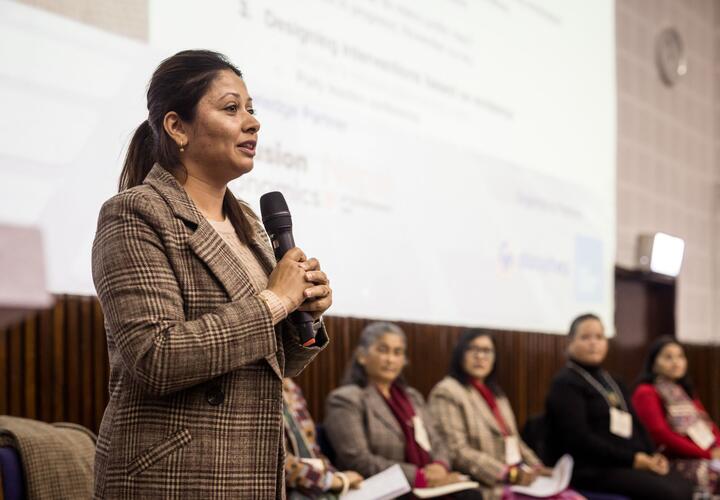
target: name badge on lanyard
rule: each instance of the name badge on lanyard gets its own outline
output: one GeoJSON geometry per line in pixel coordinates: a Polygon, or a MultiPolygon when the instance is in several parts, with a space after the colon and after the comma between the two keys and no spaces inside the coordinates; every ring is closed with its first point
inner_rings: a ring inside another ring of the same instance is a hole
{"type": "Polygon", "coordinates": [[[519,464],[522,460],[519,443],[517,436],[504,436],[505,454],[505,463],[510,466],[519,464]]]}
{"type": "Polygon", "coordinates": [[[414,438],[418,445],[422,448],[429,453],[431,452],[431,445],[428,433],[421,418],[417,415],[412,418],[412,423],[414,430],[414,438]]]}
{"type": "Polygon", "coordinates": [[[605,371],[600,371],[600,374],[611,390],[609,391],[604,388],[601,383],[591,376],[585,369],[573,362],[569,362],[568,367],[577,373],[605,399],[609,407],[610,421],[610,432],[614,435],[627,439],[632,438],[633,428],[632,416],[627,409],[628,407],[620,389],[612,378],[605,371]]]}
{"type": "Polygon", "coordinates": [[[632,429],[633,425],[632,421],[632,417],[630,413],[614,407],[610,407],[610,432],[615,435],[627,439],[632,438],[632,429]]]}

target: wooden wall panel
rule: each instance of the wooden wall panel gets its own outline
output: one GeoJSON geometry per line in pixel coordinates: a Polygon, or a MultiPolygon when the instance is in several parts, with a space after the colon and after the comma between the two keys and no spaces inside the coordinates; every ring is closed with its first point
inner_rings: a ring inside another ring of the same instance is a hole
{"type": "MultiPolygon", "coordinates": [[[[529,417],[543,412],[545,396],[554,375],[565,363],[566,336],[526,332],[490,331],[497,341],[498,355],[498,380],[510,399],[520,425],[529,417]]],[[[298,380],[306,394],[311,411],[318,421],[324,415],[324,396],[339,384],[360,332],[369,320],[329,317],[326,324],[333,341],[326,351],[301,374],[298,380]]],[[[410,384],[427,396],[434,384],[445,375],[452,350],[463,328],[399,323],[408,336],[408,353],[410,361],[405,373],[410,384]]],[[[720,421],[720,345],[687,345],[686,349],[689,361],[690,374],[702,399],[715,422],[720,421]]],[[[627,347],[611,340],[607,368],[631,388],[640,371],[644,352],[643,347],[627,347]]]]}
{"type": "Polygon", "coordinates": [[[38,332],[38,388],[39,396],[38,415],[48,416],[53,415],[53,397],[51,389],[53,382],[53,325],[54,327],[53,316],[54,308],[45,310],[39,313],[38,332]]]}
{"type": "MultiPolygon", "coordinates": [[[[65,412],[66,402],[64,394],[65,380],[65,344],[64,339],[66,335],[65,328],[65,305],[73,302],[74,298],[70,297],[58,297],[58,298],[53,310],[53,329],[49,333],[52,337],[52,379],[48,388],[44,388],[44,394],[52,398],[52,415],[51,420],[57,421],[61,421],[65,419],[65,412]]],[[[44,416],[38,417],[43,420],[49,419],[44,416]]]]}
{"type": "Polygon", "coordinates": [[[24,396],[24,414],[31,418],[36,418],[37,414],[37,400],[35,395],[38,394],[36,381],[37,369],[37,325],[39,321],[39,317],[35,316],[26,321],[23,330],[23,348],[24,364],[22,376],[25,387],[24,396]]]}
{"type": "Polygon", "coordinates": [[[23,372],[24,358],[22,348],[22,325],[18,324],[10,328],[9,335],[9,346],[8,350],[9,358],[9,401],[8,403],[9,413],[15,415],[19,414],[26,415],[23,406],[23,395],[24,389],[23,372]],[[23,388],[23,390],[16,390],[19,388],[23,388]]]}
{"type": "MultiPolygon", "coordinates": [[[[0,331],[0,413],[35,418],[46,421],[73,421],[97,431],[107,402],[108,364],[102,312],[97,299],[92,297],[58,296],[56,304],[50,309],[39,312],[22,323],[0,331]]],[[[565,362],[566,337],[546,334],[492,330],[498,345],[499,381],[509,397],[521,425],[528,417],[543,411],[545,395],[554,374],[565,362]]],[[[312,413],[319,422],[323,419],[325,395],[339,384],[363,327],[369,323],[367,319],[327,317],[326,324],[332,340],[330,345],[298,379],[305,392],[312,413]]],[[[408,337],[409,364],[405,371],[409,383],[426,395],[432,387],[446,372],[452,349],[463,329],[456,327],[401,323],[408,337]]],[[[716,422],[720,416],[720,346],[688,345],[687,350],[691,374],[701,397],[716,422]]],[[[639,371],[643,348],[623,346],[613,342],[607,366],[630,386],[639,371]]]]}
{"type": "Polygon", "coordinates": [[[7,351],[8,339],[8,330],[0,330],[0,414],[6,414],[10,412],[7,404],[9,395],[9,371],[10,367],[9,358],[7,351]]]}

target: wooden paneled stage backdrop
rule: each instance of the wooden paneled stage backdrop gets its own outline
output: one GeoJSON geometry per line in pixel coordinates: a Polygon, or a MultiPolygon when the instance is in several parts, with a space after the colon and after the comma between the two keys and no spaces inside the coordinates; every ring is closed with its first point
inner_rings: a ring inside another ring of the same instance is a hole
{"type": "MultiPolygon", "coordinates": [[[[97,431],[107,400],[108,366],[102,312],[96,297],[58,296],[54,307],[33,316],[21,324],[0,331],[0,413],[49,421],[71,421],[97,431]]],[[[528,416],[542,412],[544,397],[553,375],[564,363],[565,337],[555,335],[521,332],[495,331],[498,347],[499,381],[509,396],[521,426],[528,416]]],[[[322,419],[324,396],[339,383],[361,330],[369,321],[360,319],[328,317],[326,323],[332,343],[299,379],[310,405],[311,411],[318,421],[322,419]]],[[[409,383],[426,394],[445,373],[452,348],[462,329],[454,327],[400,323],[408,335],[410,363],[406,372],[409,383]]],[[[687,346],[691,373],[701,397],[716,422],[720,416],[720,346],[687,346]]],[[[626,347],[613,341],[607,367],[630,384],[639,371],[644,346],[626,347]]]]}

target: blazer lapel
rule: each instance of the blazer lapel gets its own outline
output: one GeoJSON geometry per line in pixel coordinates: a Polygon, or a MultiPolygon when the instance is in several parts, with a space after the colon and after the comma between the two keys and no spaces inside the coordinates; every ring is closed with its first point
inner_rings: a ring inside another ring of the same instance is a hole
{"type": "MultiPolygon", "coordinates": [[[[155,164],[146,177],[144,183],[151,185],[166,201],[176,217],[182,219],[189,227],[194,228],[194,232],[188,239],[188,244],[191,249],[218,280],[232,301],[255,293],[247,273],[234,253],[199,211],[177,180],[159,164],[155,164]]],[[[268,275],[275,266],[275,260],[263,227],[248,205],[243,202],[239,202],[244,213],[255,229],[255,234],[251,237],[249,245],[268,275]]],[[[279,378],[283,379],[283,370],[276,354],[270,354],[265,359],[279,378]]],[[[276,327],[276,335],[279,346],[282,340],[276,327]]]]}
{"type": "Polygon", "coordinates": [[[497,434],[503,434],[492,411],[483,397],[478,392],[475,388],[468,386],[464,389],[469,393],[470,402],[476,412],[485,423],[487,425],[497,434]]]}
{"type": "Polygon", "coordinates": [[[203,218],[199,223],[196,230],[187,241],[193,251],[208,267],[221,283],[232,300],[255,293],[246,272],[233,252],[209,223],[203,218]]]}
{"type": "Polygon", "coordinates": [[[508,431],[512,434],[519,434],[516,426],[515,419],[512,409],[508,400],[504,396],[497,399],[498,408],[508,428],[508,431]]]}
{"type": "Polygon", "coordinates": [[[367,403],[369,410],[373,412],[386,426],[400,438],[404,440],[404,435],[396,418],[392,413],[387,403],[376,388],[369,384],[365,389],[367,403]]]}
{"type": "MultiPolygon", "coordinates": [[[[228,294],[231,300],[236,300],[245,295],[254,293],[248,275],[232,251],[202,215],[177,180],[159,164],[155,164],[146,177],[144,183],[150,185],[164,198],[176,217],[184,220],[189,227],[194,228],[194,232],[188,239],[188,244],[194,253],[204,262],[219,281],[228,294]]],[[[256,234],[252,242],[252,246],[263,266],[267,267],[267,254],[254,248],[263,245],[256,240],[261,237],[256,234]]]]}

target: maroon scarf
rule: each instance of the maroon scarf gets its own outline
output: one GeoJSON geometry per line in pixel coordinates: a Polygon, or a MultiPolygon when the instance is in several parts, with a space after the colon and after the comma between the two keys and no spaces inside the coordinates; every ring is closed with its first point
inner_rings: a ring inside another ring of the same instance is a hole
{"type": "Polygon", "coordinates": [[[503,435],[506,436],[510,435],[509,429],[500,411],[493,393],[485,384],[475,379],[470,379],[473,386],[482,396],[490,408],[503,435]]]}
{"type": "Polygon", "coordinates": [[[405,437],[405,461],[421,468],[433,461],[430,456],[415,440],[412,419],[416,414],[411,401],[405,391],[399,385],[394,383],[390,389],[390,397],[386,398],[380,393],[383,397],[396,418],[405,437]]]}

